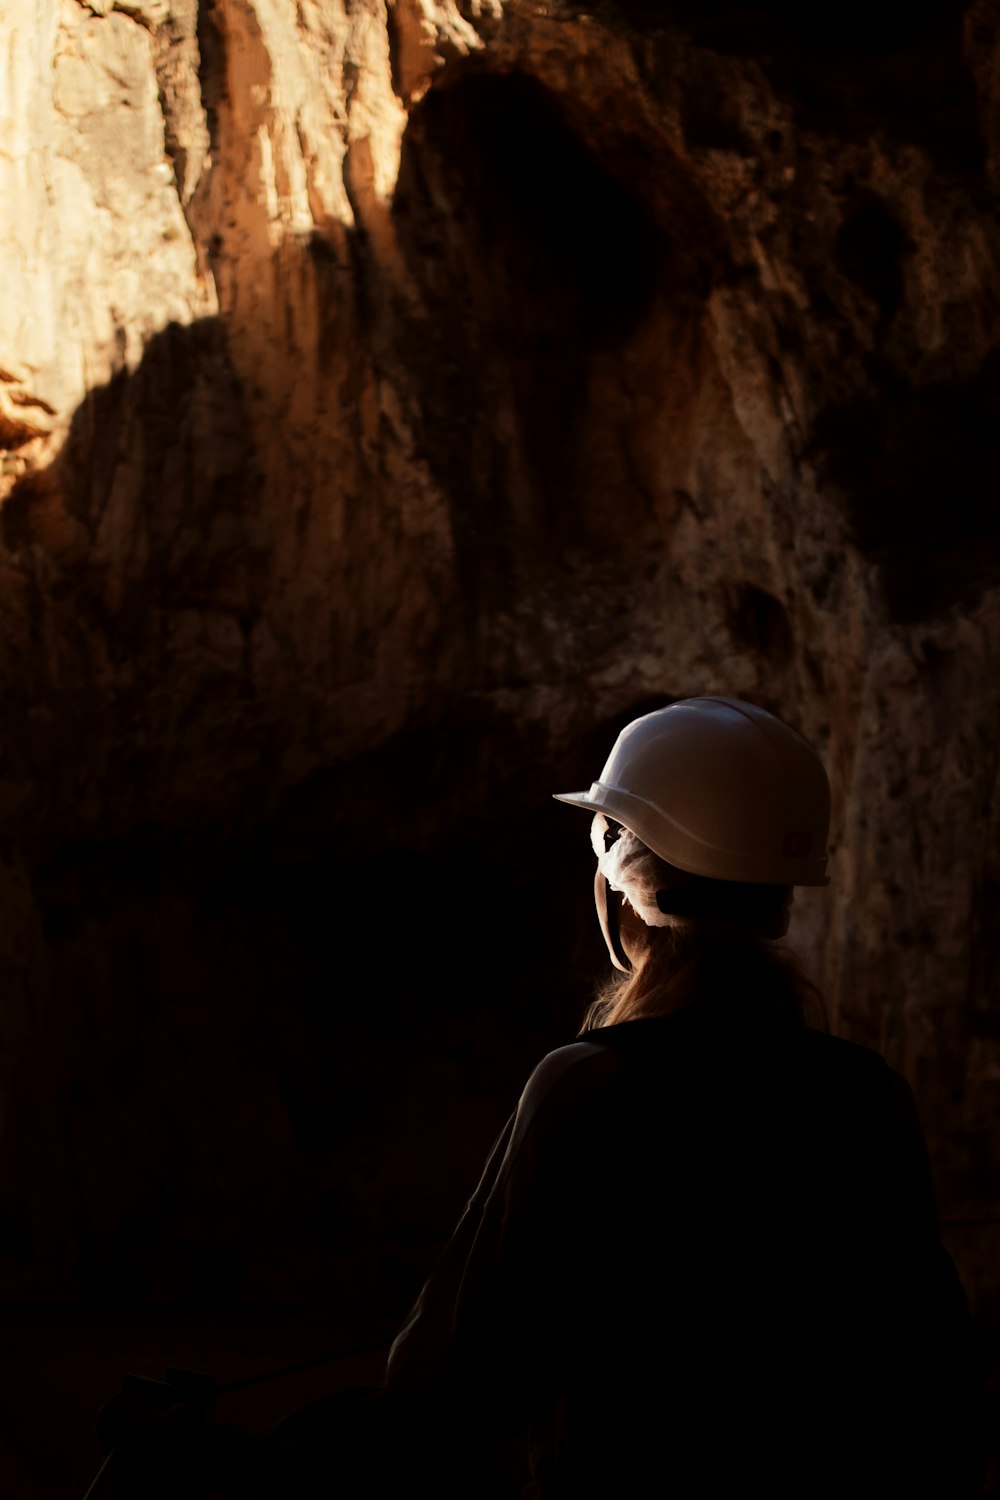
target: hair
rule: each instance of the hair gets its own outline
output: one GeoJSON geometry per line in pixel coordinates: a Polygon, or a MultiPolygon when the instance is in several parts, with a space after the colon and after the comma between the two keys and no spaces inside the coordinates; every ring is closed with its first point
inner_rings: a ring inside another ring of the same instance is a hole
{"type": "Polygon", "coordinates": [[[630,940],[633,966],[631,973],[616,972],[602,986],[585,1015],[580,1034],[616,1023],[663,1015],[698,1003],[708,1003],[728,1018],[771,1019],[829,1029],[822,994],[805,973],[797,956],[775,940],[785,933],[790,887],[752,886],[689,875],[666,863],[637,840],[628,858],[636,885],[659,893],[661,910],[690,913],[662,926],[640,925],[638,938],[630,940]]]}

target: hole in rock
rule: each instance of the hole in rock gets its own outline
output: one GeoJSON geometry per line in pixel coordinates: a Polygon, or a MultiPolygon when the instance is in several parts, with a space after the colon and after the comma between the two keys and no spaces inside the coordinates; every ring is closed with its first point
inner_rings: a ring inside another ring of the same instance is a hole
{"type": "Polygon", "coordinates": [[[890,321],[901,305],[905,292],[902,262],[911,245],[909,237],[886,203],[876,194],[863,189],[856,194],[850,211],[837,230],[834,247],[834,258],[838,268],[876,304],[885,320],[890,321]]]}
{"type": "MultiPolygon", "coordinates": [[[[502,313],[513,339],[531,330],[539,313],[550,327],[558,318],[575,332],[575,345],[625,337],[645,311],[656,284],[662,237],[641,201],[603,166],[568,122],[556,99],[533,78],[517,75],[474,76],[428,95],[406,140],[421,157],[426,187],[432,157],[437,164],[438,187],[449,193],[455,221],[438,221],[431,232],[464,237],[496,284],[495,316],[502,313]]],[[[405,212],[406,186],[401,182],[396,212],[405,212]]]]}
{"type": "MultiPolygon", "coordinates": [[[[475,75],[431,93],[414,113],[405,140],[393,209],[400,243],[421,294],[421,316],[401,320],[395,334],[418,394],[425,454],[455,504],[455,535],[466,562],[489,551],[512,562],[518,529],[530,532],[530,547],[558,547],[580,524],[579,490],[593,420],[591,380],[594,360],[623,345],[644,317],[660,285],[700,274],[698,247],[691,246],[683,266],[640,191],[644,158],[641,143],[618,146],[614,172],[584,141],[553,96],[530,77],[475,75]]],[[[483,588],[483,578],[472,577],[468,586],[483,588]]]]}
{"type": "Polygon", "coordinates": [[[746,648],[751,655],[770,663],[785,663],[790,660],[794,649],[794,638],[786,609],[780,601],[768,592],[748,584],[740,584],[731,589],[726,612],[727,627],[735,643],[746,648]]]}
{"type": "Polygon", "coordinates": [[[813,447],[828,478],[839,492],[859,547],[881,567],[887,600],[895,619],[908,620],[930,617],[959,602],[971,600],[1000,577],[1000,531],[996,503],[996,476],[1000,462],[1000,356],[991,355],[970,378],[934,380],[914,387],[886,369],[877,370],[877,392],[829,407],[814,427],[813,447]]]}

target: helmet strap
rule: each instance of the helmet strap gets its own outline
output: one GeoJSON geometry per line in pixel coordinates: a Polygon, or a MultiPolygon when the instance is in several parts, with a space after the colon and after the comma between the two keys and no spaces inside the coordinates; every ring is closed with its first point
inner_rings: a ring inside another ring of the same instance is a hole
{"type": "Polygon", "coordinates": [[[603,930],[615,965],[622,971],[628,973],[632,972],[633,965],[621,942],[620,914],[623,897],[620,893],[614,890],[604,875],[599,870],[595,876],[595,901],[603,930]]]}

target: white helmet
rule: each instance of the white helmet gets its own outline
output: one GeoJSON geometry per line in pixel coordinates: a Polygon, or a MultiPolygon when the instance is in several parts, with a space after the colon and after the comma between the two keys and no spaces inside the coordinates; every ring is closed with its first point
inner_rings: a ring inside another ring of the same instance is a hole
{"type": "Polygon", "coordinates": [[[666,862],[686,872],[719,880],[756,884],[821,886],[828,884],[826,847],[830,812],[829,782],[819,757],[798,733],[756,705],[728,697],[696,697],[682,700],[632,721],[620,734],[598,781],[586,792],[556,795],[556,799],[603,814],[625,826],[666,862]]]}

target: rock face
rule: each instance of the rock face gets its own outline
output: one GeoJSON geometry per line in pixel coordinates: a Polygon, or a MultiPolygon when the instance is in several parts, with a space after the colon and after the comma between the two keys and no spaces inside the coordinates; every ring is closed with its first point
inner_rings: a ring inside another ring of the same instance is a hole
{"type": "MultiPolygon", "coordinates": [[[[1000,916],[1000,544],[995,518],[1000,351],[998,26],[994,5],[847,7],[822,25],[797,6],[438,0],[8,0],[0,81],[3,290],[0,302],[0,599],[3,1034],[0,1092],[4,1264],[15,1284],[212,1297],[283,1293],[281,1252],[247,1263],[243,1247],[276,1214],[338,1253],[347,1236],[440,1233],[540,1043],[563,1039],[586,1002],[592,964],[586,833],[547,794],[590,782],[623,719],[675,697],[719,691],[754,699],[799,727],[823,751],[834,787],[833,883],[799,902],[793,935],[825,988],[833,1029],[880,1048],[913,1084],[928,1133],[950,1244],[982,1318],[1000,1318],[995,1248],[1000,1145],[997,921],[1000,916]],[[453,1103],[394,1149],[398,1121],[433,1096],[453,1103]],[[474,1126],[463,1150],[447,1143],[462,1094],[474,1126]],[[437,999],[421,1000],[430,961],[437,999]]],[[[383,1265],[372,1298],[410,1269],[383,1265]]]]}

